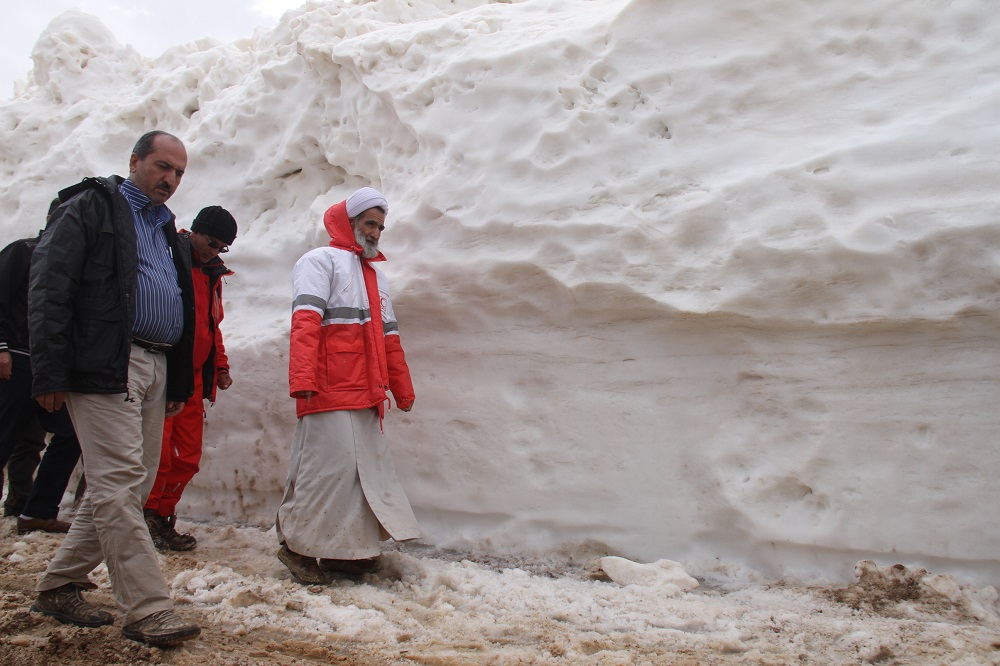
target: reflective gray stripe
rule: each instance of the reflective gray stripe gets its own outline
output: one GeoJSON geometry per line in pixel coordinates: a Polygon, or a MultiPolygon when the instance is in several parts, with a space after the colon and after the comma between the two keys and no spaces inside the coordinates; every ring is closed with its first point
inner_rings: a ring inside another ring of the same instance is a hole
{"type": "Polygon", "coordinates": [[[307,294],[302,294],[295,299],[293,303],[293,309],[302,306],[310,306],[323,311],[323,320],[337,319],[350,320],[365,321],[370,318],[370,310],[345,306],[328,309],[326,301],[319,297],[307,294]]]}
{"type": "Polygon", "coordinates": [[[344,307],[325,309],[323,316],[323,320],[338,319],[365,321],[370,318],[370,310],[366,309],[356,308],[344,306],[344,307]]]}
{"type": "Polygon", "coordinates": [[[322,311],[325,310],[327,304],[325,300],[317,296],[306,294],[302,294],[295,298],[293,302],[293,310],[299,306],[306,305],[314,307],[322,311]]]}
{"type": "Polygon", "coordinates": [[[394,321],[389,322],[383,322],[383,333],[387,334],[395,332],[398,332],[398,323],[394,321]]]}

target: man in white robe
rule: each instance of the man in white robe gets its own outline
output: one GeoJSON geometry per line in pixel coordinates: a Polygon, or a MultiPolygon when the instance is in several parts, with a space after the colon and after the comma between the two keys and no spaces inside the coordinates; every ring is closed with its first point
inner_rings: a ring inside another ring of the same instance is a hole
{"type": "Polygon", "coordinates": [[[293,306],[289,371],[290,395],[296,399],[298,420],[291,453],[284,497],[277,513],[277,532],[281,548],[277,555],[300,584],[322,584],[334,573],[361,574],[376,570],[381,541],[389,537],[399,541],[420,538],[420,530],[393,466],[388,442],[382,427],[390,392],[401,410],[412,409],[414,393],[385,276],[375,263],[386,260],[377,247],[389,207],[383,195],[372,188],[363,188],[325,212],[324,223],[332,239],[329,246],[308,251],[293,268],[293,306]]]}

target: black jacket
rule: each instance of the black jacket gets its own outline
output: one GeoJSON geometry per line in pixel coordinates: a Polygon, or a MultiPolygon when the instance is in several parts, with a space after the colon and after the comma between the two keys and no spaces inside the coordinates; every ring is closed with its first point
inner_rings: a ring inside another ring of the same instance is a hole
{"type": "Polygon", "coordinates": [[[15,351],[25,353],[29,351],[28,318],[28,277],[32,253],[38,242],[38,237],[13,241],[0,252],[0,290],[0,351],[15,351]]]}
{"type": "MultiPolygon", "coordinates": [[[[136,232],[131,207],[118,189],[122,177],[89,178],[59,193],[63,203],[51,218],[33,255],[29,284],[29,327],[32,365],[34,373],[33,395],[62,391],[86,393],[126,393],[132,329],[135,313],[138,256],[136,232]]],[[[183,299],[184,327],[181,342],[168,352],[167,401],[186,401],[193,393],[192,355],[194,311],[190,252],[180,250],[173,220],[163,226],[173,258],[183,299]]]]}

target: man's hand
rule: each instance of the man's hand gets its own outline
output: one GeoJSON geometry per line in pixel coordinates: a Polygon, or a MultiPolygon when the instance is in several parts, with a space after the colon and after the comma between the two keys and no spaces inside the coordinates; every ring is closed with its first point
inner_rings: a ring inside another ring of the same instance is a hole
{"type": "Polygon", "coordinates": [[[412,400],[407,404],[405,406],[397,401],[397,407],[404,412],[410,412],[416,400],[412,400]]]}
{"type": "Polygon", "coordinates": [[[11,378],[12,368],[12,357],[9,351],[0,352],[0,380],[8,380],[11,378]]]}
{"type": "Polygon", "coordinates": [[[228,371],[229,370],[219,370],[217,380],[217,385],[220,390],[226,390],[232,385],[233,381],[228,371]]]}
{"type": "Polygon", "coordinates": [[[175,416],[180,413],[183,409],[185,403],[180,401],[167,401],[166,406],[165,417],[171,417],[175,416]]]}
{"type": "Polygon", "coordinates": [[[299,399],[303,399],[308,402],[317,392],[311,391],[297,391],[292,394],[295,398],[299,399]]]}
{"type": "Polygon", "coordinates": [[[65,402],[65,393],[61,391],[56,392],[46,393],[36,396],[36,402],[48,412],[53,412],[59,410],[65,402]]]}

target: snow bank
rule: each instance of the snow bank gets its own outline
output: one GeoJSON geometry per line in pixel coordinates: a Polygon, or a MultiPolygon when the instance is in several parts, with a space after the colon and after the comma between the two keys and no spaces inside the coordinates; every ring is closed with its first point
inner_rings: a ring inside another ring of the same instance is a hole
{"type": "Polygon", "coordinates": [[[185,497],[181,513],[197,519],[270,523],[279,500],[295,417],[286,382],[290,268],[299,255],[324,242],[321,211],[363,184],[382,188],[393,206],[383,244],[418,397],[414,412],[387,417],[397,468],[431,544],[508,552],[588,550],[649,562],[665,558],[705,568],[721,560],[775,575],[850,579],[854,562],[866,558],[958,572],[986,585],[1000,578],[996,459],[1000,210],[996,195],[1000,91],[994,74],[1000,23],[985,0],[920,4],[762,1],[747,9],[722,0],[690,4],[647,0],[377,1],[364,4],[313,3],[285,15],[276,29],[231,44],[189,43],[150,60],[117,43],[97,19],[74,10],[53,21],[34,48],[34,82],[0,106],[0,233],[5,241],[35,233],[53,192],[89,174],[124,173],[136,136],[153,127],[173,131],[189,146],[189,171],[171,205],[184,225],[204,205],[224,204],[241,226],[229,262],[225,331],[236,383],[208,413],[204,467],[185,497]]]}

